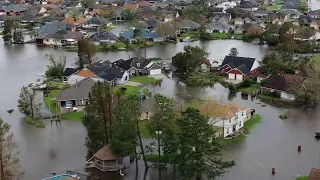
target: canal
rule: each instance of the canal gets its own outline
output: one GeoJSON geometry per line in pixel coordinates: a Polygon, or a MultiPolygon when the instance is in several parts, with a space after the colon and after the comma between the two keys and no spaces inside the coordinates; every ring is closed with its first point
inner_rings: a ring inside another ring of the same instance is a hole
{"type": "MultiPolygon", "coordinates": [[[[21,164],[24,171],[26,180],[35,180],[50,176],[53,173],[63,173],[67,170],[83,171],[86,153],[84,143],[86,135],[85,129],[81,123],[69,121],[63,121],[59,124],[47,122],[46,128],[41,129],[28,125],[23,119],[23,115],[17,111],[17,102],[21,87],[39,78],[44,74],[48,60],[44,58],[46,54],[52,54],[57,57],[63,55],[67,57],[68,66],[73,66],[77,55],[73,52],[66,52],[60,49],[40,48],[30,44],[22,45],[5,45],[0,41],[0,77],[4,78],[0,82],[0,114],[3,119],[10,124],[19,146],[21,164]],[[15,109],[13,114],[6,113],[7,109],[15,109]]],[[[237,179],[241,180],[256,179],[273,179],[277,180],[292,179],[297,175],[306,175],[313,166],[319,167],[320,160],[319,143],[314,140],[312,133],[319,130],[319,111],[311,110],[306,112],[298,109],[288,109],[291,119],[281,120],[277,117],[287,109],[276,107],[270,105],[262,106],[258,100],[244,100],[239,95],[230,101],[255,109],[264,119],[262,123],[258,124],[243,142],[226,147],[225,158],[235,160],[237,164],[220,179],[237,179]],[[297,145],[302,145],[302,154],[297,154],[297,145]],[[276,175],[272,178],[271,171],[272,167],[276,168],[276,175]],[[256,161],[262,165],[261,167],[256,161]]],[[[240,56],[256,57],[259,61],[269,50],[265,47],[234,40],[215,40],[217,41],[181,43],[147,48],[147,57],[155,57],[170,58],[178,52],[183,51],[183,47],[188,44],[204,47],[209,51],[209,59],[222,60],[232,47],[237,47],[240,56]]],[[[218,84],[211,88],[193,88],[187,87],[182,83],[177,83],[175,78],[163,80],[163,86],[155,88],[156,92],[182,100],[189,96],[202,99],[209,97],[214,97],[228,102],[228,91],[222,86],[218,84]]],[[[99,59],[112,61],[140,55],[139,51],[123,52],[97,53],[99,59]]],[[[129,166],[127,170],[128,174],[124,179],[135,179],[135,165],[129,166]]],[[[146,179],[150,180],[157,179],[157,173],[155,169],[149,169],[146,179]]],[[[171,170],[164,173],[163,179],[174,179],[171,170]]],[[[140,166],[138,175],[138,179],[142,179],[144,171],[140,166]]],[[[107,179],[117,179],[111,176],[107,179]]]]}

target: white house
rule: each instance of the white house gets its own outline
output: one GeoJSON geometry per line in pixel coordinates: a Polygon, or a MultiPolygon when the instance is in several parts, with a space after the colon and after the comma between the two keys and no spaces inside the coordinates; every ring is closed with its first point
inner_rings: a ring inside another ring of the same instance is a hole
{"type": "Polygon", "coordinates": [[[236,104],[218,105],[212,106],[209,104],[204,104],[199,107],[199,109],[202,114],[209,116],[209,122],[207,122],[215,127],[216,127],[217,133],[216,135],[224,138],[234,134],[238,132],[240,133],[241,129],[244,127],[244,123],[251,118],[251,114],[252,110],[249,108],[243,107],[236,104]],[[211,113],[218,109],[220,109],[217,114],[211,113]]]}

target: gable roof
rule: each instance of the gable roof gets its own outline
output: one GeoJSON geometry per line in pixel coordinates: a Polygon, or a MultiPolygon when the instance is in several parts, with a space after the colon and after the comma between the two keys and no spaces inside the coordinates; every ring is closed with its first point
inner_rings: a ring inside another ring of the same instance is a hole
{"type": "Polygon", "coordinates": [[[310,15],[318,15],[316,16],[320,15],[320,9],[316,9],[318,10],[310,11],[307,13],[310,15]]]}
{"type": "MultiPolygon", "coordinates": [[[[150,32],[149,30],[145,29],[141,29],[141,36],[143,36],[148,39],[151,38],[161,37],[161,35],[157,32],[150,32]]],[[[119,36],[129,40],[130,39],[134,38],[133,37],[134,31],[134,29],[130,29],[127,31],[123,32],[119,34],[119,36]]]]}
{"type": "Polygon", "coordinates": [[[229,67],[233,69],[236,68],[242,72],[244,74],[245,74],[249,73],[253,65],[256,60],[255,58],[244,57],[230,56],[226,56],[223,62],[222,61],[221,67],[225,65],[231,66],[229,67]]]}
{"type": "Polygon", "coordinates": [[[19,4],[10,4],[6,6],[2,6],[1,9],[2,9],[6,12],[14,11],[15,12],[21,12],[26,10],[19,4]]]}
{"type": "Polygon", "coordinates": [[[207,103],[208,104],[203,104],[198,107],[198,108],[202,114],[210,117],[211,116],[216,116],[223,119],[229,119],[233,117],[234,117],[238,110],[239,110],[243,111],[248,109],[250,110],[249,108],[243,107],[236,104],[230,104],[222,105],[213,103],[212,105],[207,103]],[[220,109],[217,111],[215,111],[215,110],[220,109]],[[220,113],[221,112],[223,113],[220,113]]]}
{"type": "Polygon", "coordinates": [[[35,21],[36,20],[36,16],[35,15],[23,14],[23,16],[21,18],[22,21],[28,21],[26,22],[35,21]]]}
{"type": "Polygon", "coordinates": [[[86,18],[80,17],[74,17],[76,18],[72,17],[65,17],[65,19],[60,22],[62,22],[66,24],[80,24],[85,22],[89,19],[86,18]]]}
{"type": "Polygon", "coordinates": [[[63,76],[67,77],[77,72],[79,70],[75,68],[66,68],[63,73],[63,76]]]}
{"type": "Polygon", "coordinates": [[[98,150],[93,156],[94,157],[100,159],[98,160],[106,161],[113,160],[117,160],[118,158],[113,152],[111,149],[110,145],[108,143],[107,145],[98,150]]]}
{"type": "Polygon", "coordinates": [[[117,78],[122,78],[124,71],[122,71],[118,69],[113,67],[111,63],[107,61],[98,61],[96,62],[91,64],[86,68],[97,76],[105,80],[110,81],[111,81],[117,78]]]}
{"type": "Polygon", "coordinates": [[[153,5],[149,2],[144,0],[142,1],[141,1],[137,3],[139,7],[140,6],[149,6],[153,5]]]}
{"type": "Polygon", "coordinates": [[[201,27],[201,25],[191,20],[186,19],[182,19],[178,22],[177,27],[178,28],[185,28],[196,29],[201,27]]]}
{"type": "Polygon", "coordinates": [[[228,30],[230,29],[230,25],[228,24],[223,23],[219,22],[213,22],[211,23],[207,25],[206,24],[206,29],[221,30],[228,30]]]}
{"type": "Polygon", "coordinates": [[[84,99],[88,99],[89,93],[90,92],[92,87],[95,83],[96,82],[89,78],[86,78],[72,85],[71,87],[60,92],[56,95],[56,99],[59,101],[76,100],[84,99]]]}
{"type": "Polygon", "coordinates": [[[302,85],[303,81],[304,83],[304,78],[300,76],[289,74],[285,74],[281,75],[279,74],[275,74],[266,79],[266,83],[261,86],[261,87],[274,89],[284,91],[289,91],[293,84],[298,84],[302,85]]]}
{"type": "Polygon", "coordinates": [[[37,32],[39,36],[40,35],[51,35],[55,34],[60,30],[66,30],[66,25],[56,20],[52,22],[51,22],[40,27],[37,32]]]}
{"type": "Polygon", "coordinates": [[[124,4],[123,6],[123,10],[136,10],[138,6],[138,4],[124,4]]]}
{"type": "Polygon", "coordinates": [[[42,4],[41,7],[45,8],[56,9],[54,8],[59,8],[59,6],[54,4],[42,4]]]}
{"type": "Polygon", "coordinates": [[[228,21],[231,17],[232,16],[228,13],[220,12],[213,12],[213,17],[212,15],[213,18],[211,19],[216,21],[223,17],[227,19],[228,21]]]}
{"type": "Polygon", "coordinates": [[[143,58],[145,57],[134,57],[132,58],[131,58],[127,60],[120,59],[120,60],[114,62],[113,64],[116,66],[120,67],[121,69],[128,70],[132,67],[136,68],[137,69],[142,69],[146,68],[146,67],[151,61],[148,59],[143,58]]]}
{"type": "Polygon", "coordinates": [[[111,40],[117,40],[117,36],[111,32],[99,32],[101,33],[96,33],[91,36],[90,39],[91,41],[96,42],[101,42],[111,40]]]}

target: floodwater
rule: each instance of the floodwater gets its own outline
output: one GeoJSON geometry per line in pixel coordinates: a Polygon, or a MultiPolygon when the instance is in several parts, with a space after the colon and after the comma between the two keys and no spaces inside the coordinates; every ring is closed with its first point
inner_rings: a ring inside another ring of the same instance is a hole
{"type": "MultiPolygon", "coordinates": [[[[63,121],[59,124],[46,121],[47,125],[45,129],[36,128],[23,121],[23,115],[17,111],[17,102],[21,87],[39,78],[44,74],[48,60],[44,58],[45,54],[62,55],[66,56],[68,65],[73,65],[77,54],[73,52],[66,52],[60,49],[40,48],[30,44],[22,45],[5,45],[0,41],[0,75],[2,79],[0,83],[0,114],[4,120],[10,124],[19,145],[21,165],[25,173],[25,180],[37,180],[49,176],[53,173],[63,173],[67,170],[83,171],[85,161],[86,151],[84,144],[86,133],[82,123],[63,121]],[[15,109],[12,114],[6,113],[7,109],[15,109]]],[[[310,169],[320,165],[320,155],[319,143],[314,140],[313,133],[319,130],[319,111],[313,110],[306,112],[295,109],[289,109],[288,113],[292,119],[280,120],[277,116],[284,112],[285,108],[274,107],[269,105],[262,107],[258,100],[243,100],[239,95],[230,101],[255,109],[257,113],[262,115],[264,120],[254,128],[245,141],[226,148],[225,158],[235,160],[237,164],[220,179],[254,180],[259,179],[272,179],[277,180],[292,179],[297,175],[307,175],[310,169]],[[297,153],[297,145],[302,145],[302,153],[297,153]],[[271,168],[276,168],[276,175],[271,177],[271,168]],[[262,165],[261,167],[256,161],[262,165]]],[[[217,41],[182,43],[147,48],[147,57],[155,57],[170,58],[178,52],[183,51],[183,47],[188,44],[201,46],[207,48],[210,53],[209,59],[222,60],[232,47],[236,47],[239,51],[239,56],[256,57],[259,61],[269,49],[265,47],[234,40],[217,40],[217,41]]],[[[161,87],[154,88],[156,92],[182,100],[189,96],[202,99],[209,97],[215,97],[225,102],[228,98],[228,92],[224,87],[218,84],[211,88],[187,88],[181,83],[176,83],[176,79],[165,79],[161,87]]],[[[126,59],[130,56],[137,56],[141,54],[137,51],[131,52],[120,52],[100,53],[96,54],[100,59],[114,61],[121,58],[126,59]]],[[[135,172],[135,164],[128,165],[126,179],[143,179],[144,171],[143,166],[139,167],[137,178],[135,172]]],[[[145,179],[150,180],[158,179],[157,169],[150,168],[145,179]]],[[[174,179],[171,170],[163,173],[162,179],[174,179]]],[[[108,179],[118,179],[114,173],[108,179]]]]}

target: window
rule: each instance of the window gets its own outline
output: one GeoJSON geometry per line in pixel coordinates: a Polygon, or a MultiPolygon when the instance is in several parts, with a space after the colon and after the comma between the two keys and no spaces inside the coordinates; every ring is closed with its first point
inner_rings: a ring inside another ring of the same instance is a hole
{"type": "Polygon", "coordinates": [[[242,116],[244,116],[244,112],[242,110],[242,116]]]}
{"type": "Polygon", "coordinates": [[[239,121],[239,127],[241,127],[241,121],[239,121]]]}
{"type": "Polygon", "coordinates": [[[227,128],[227,134],[229,134],[229,128],[227,128]]]}

